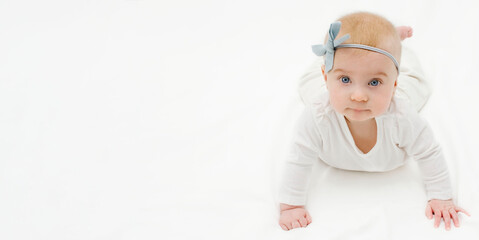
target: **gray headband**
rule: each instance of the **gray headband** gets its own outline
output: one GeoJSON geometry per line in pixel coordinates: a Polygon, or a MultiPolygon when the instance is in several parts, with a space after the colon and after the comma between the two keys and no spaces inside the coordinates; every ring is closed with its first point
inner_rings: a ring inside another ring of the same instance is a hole
{"type": "Polygon", "coordinates": [[[325,69],[327,73],[332,69],[334,60],[335,48],[359,48],[377,52],[385,55],[389,57],[394,63],[399,73],[399,64],[393,56],[388,52],[378,48],[372,47],[367,45],[357,44],[345,44],[339,45],[343,42],[350,38],[349,33],[336,40],[335,39],[340,29],[341,25],[341,21],[336,21],[331,24],[328,35],[328,40],[325,45],[321,44],[316,45],[312,45],[312,50],[317,56],[321,56],[326,55],[325,60],[325,69]]]}

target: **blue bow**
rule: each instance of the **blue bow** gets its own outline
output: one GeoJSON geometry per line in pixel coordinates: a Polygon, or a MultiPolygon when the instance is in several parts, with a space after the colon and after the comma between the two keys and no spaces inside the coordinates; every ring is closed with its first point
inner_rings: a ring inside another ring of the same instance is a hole
{"type": "Polygon", "coordinates": [[[350,35],[348,34],[345,35],[339,39],[335,40],[336,37],[339,32],[341,26],[341,22],[339,21],[335,21],[337,22],[333,22],[330,26],[327,43],[324,46],[323,44],[313,45],[312,48],[313,51],[316,55],[321,56],[326,55],[325,62],[326,73],[327,72],[328,72],[332,69],[333,65],[335,51],[335,47],[350,38],[350,35]]]}

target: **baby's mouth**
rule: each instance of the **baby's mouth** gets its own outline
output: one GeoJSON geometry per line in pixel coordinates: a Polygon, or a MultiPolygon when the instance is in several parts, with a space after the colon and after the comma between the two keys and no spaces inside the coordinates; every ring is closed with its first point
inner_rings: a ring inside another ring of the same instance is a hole
{"type": "Polygon", "coordinates": [[[351,108],[352,110],[356,112],[361,112],[369,110],[367,109],[363,109],[351,108]]]}

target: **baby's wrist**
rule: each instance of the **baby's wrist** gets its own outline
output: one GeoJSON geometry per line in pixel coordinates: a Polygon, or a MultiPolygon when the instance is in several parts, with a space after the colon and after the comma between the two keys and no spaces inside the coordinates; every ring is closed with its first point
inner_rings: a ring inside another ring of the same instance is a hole
{"type": "Polygon", "coordinates": [[[287,210],[298,208],[304,208],[304,206],[300,205],[290,205],[282,203],[280,203],[280,210],[281,212],[287,210]]]}

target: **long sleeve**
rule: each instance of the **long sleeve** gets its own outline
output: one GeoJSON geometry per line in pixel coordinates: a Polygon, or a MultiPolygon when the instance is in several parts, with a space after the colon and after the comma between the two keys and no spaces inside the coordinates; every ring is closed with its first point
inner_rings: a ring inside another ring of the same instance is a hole
{"type": "Polygon", "coordinates": [[[318,150],[321,144],[321,141],[318,129],[313,117],[312,108],[307,105],[300,116],[295,125],[293,136],[293,140],[286,161],[281,178],[279,190],[279,202],[291,205],[306,205],[308,187],[312,170],[313,162],[318,159],[318,150]]]}
{"type": "Polygon", "coordinates": [[[396,93],[395,94],[408,100],[411,104],[418,112],[424,107],[428,100],[432,92],[431,86],[423,71],[419,60],[415,53],[408,47],[402,44],[400,71],[396,93]]]}
{"type": "Polygon", "coordinates": [[[418,164],[425,186],[428,200],[433,199],[447,200],[452,198],[452,189],[449,172],[442,149],[439,144],[435,139],[431,128],[428,123],[417,114],[413,114],[412,116],[403,119],[398,125],[398,130],[401,141],[399,147],[404,148],[408,155],[412,157],[418,164]]]}

